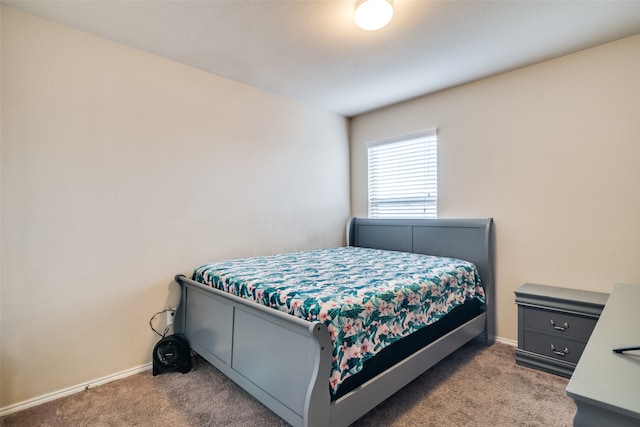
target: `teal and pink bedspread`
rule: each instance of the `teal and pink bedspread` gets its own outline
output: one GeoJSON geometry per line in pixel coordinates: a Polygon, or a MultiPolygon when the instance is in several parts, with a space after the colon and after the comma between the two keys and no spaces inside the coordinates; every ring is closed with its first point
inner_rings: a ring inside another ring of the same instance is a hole
{"type": "Polygon", "coordinates": [[[417,254],[352,247],[335,248],[241,259],[206,264],[195,269],[192,279],[199,282],[310,321],[322,321],[327,327],[334,345],[330,386],[334,394],[341,382],[360,371],[365,361],[390,344],[440,319],[454,308],[474,298],[484,303],[485,294],[476,266],[468,261],[417,254]]]}

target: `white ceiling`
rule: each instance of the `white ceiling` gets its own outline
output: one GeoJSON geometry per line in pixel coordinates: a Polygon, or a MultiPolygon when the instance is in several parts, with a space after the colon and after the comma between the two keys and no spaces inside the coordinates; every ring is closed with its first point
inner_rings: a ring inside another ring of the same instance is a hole
{"type": "Polygon", "coordinates": [[[326,0],[127,1],[79,1],[58,0],[54,1],[1,1],[4,5],[63,24],[215,74],[346,116],[352,116],[388,105],[640,33],[640,0],[498,1],[394,0],[394,17],[388,26],[378,31],[368,32],[357,28],[352,19],[355,0],[326,0]]]}

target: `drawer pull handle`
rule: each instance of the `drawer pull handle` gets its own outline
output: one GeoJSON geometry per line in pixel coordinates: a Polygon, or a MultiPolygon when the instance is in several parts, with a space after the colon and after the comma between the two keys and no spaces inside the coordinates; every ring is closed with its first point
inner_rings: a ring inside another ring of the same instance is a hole
{"type": "Polygon", "coordinates": [[[564,331],[569,328],[569,325],[566,321],[562,326],[558,326],[552,318],[550,321],[551,326],[555,329],[557,330],[564,331]]]}
{"type": "Polygon", "coordinates": [[[551,344],[550,347],[554,354],[558,355],[559,356],[566,356],[569,352],[569,350],[566,346],[563,351],[557,351],[553,344],[551,344]]]}

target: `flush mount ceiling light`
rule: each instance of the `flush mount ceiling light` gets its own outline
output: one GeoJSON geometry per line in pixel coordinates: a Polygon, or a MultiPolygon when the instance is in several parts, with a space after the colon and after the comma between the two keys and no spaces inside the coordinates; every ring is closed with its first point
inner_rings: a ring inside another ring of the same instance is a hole
{"type": "Polygon", "coordinates": [[[354,16],[355,23],[362,29],[371,31],[380,29],[389,23],[393,15],[393,8],[390,0],[358,0],[356,3],[356,8],[354,16]]]}

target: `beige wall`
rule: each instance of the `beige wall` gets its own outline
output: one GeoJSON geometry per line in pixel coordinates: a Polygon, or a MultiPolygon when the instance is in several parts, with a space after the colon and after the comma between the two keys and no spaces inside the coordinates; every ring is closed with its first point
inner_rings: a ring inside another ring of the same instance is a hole
{"type": "Polygon", "coordinates": [[[342,117],[212,75],[2,7],[1,56],[2,65],[1,136],[1,273],[0,408],[149,363],[157,337],[147,325],[152,314],[178,302],[177,289],[170,283],[176,273],[188,273],[197,264],[217,259],[341,245],[349,212],[349,156],[347,120],[342,117]]]}
{"type": "Polygon", "coordinates": [[[366,142],[436,127],[439,131],[439,217],[494,217],[496,225],[497,336],[517,340],[517,318],[513,291],[523,283],[530,282],[605,292],[609,292],[616,282],[640,283],[640,139],[640,38],[633,37],[363,115],[351,120],[352,214],[359,216],[367,215],[366,142]]]}

